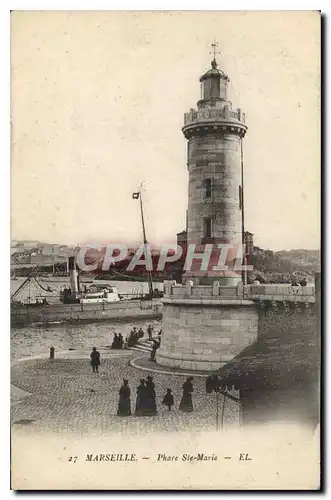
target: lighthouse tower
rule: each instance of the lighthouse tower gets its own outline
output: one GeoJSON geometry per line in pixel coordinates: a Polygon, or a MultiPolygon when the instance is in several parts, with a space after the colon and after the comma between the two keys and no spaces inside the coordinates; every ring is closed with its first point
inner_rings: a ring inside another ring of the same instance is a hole
{"type": "Polygon", "coordinates": [[[201,76],[201,98],[197,103],[197,109],[192,109],[184,115],[183,133],[188,142],[188,159],[187,163],[189,174],[188,215],[187,242],[196,244],[200,247],[199,251],[203,251],[206,245],[213,244],[213,257],[208,268],[205,272],[198,271],[196,266],[187,271],[184,278],[199,276],[199,280],[195,279],[196,283],[208,283],[217,278],[222,285],[236,285],[241,278],[241,272],[233,269],[235,261],[242,251],[243,237],[243,187],[242,142],[247,130],[244,113],[239,109],[233,109],[232,104],[228,99],[229,77],[218,66],[215,56],[216,43],[213,43],[214,56],[209,70],[201,76]],[[223,244],[223,252],[227,250],[226,271],[213,271],[213,265],[217,265],[219,253],[216,249],[218,244],[223,244]]]}
{"type": "Polygon", "coordinates": [[[189,198],[188,205],[187,242],[195,245],[191,266],[186,266],[183,284],[166,283],[163,300],[162,343],[156,354],[156,361],[159,365],[193,371],[215,371],[235,357],[250,344],[256,342],[258,331],[258,315],[253,301],[245,299],[241,279],[241,269],[234,265],[243,244],[243,196],[242,141],[247,129],[244,115],[240,109],[233,109],[227,95],[229,80],[228,76],[218,68],[214,52],[210,70],[201,76],[201,98],[194,109],[185,114],[183,132],[188,142],[189,198]],[[203,266],[201,266],[201,255],[207,256],[203,266]],[[224,248],[229,251],[224,263],[224,248]]]}

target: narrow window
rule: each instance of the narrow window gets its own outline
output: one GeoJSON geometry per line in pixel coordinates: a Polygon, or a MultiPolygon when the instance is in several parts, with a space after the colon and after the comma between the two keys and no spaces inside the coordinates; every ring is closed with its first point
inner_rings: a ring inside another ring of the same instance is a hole
{"type": "Polygon", "coordinates": [[[211,198],[212,194],[212,179],[205,179],[205,197],[207,198],[211,198]]]}
{"type": "Polygon", "coordinates": [[[211,227],[212,223],[211,218],[205,218],[204,221],[204,237],[207,238],[211,238],[211,227]]]}

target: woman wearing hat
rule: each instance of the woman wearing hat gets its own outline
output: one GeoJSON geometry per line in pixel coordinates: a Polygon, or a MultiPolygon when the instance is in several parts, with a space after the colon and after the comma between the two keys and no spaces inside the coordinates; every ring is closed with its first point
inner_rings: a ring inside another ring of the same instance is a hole
{"type": "Polygon", "coordinates": [[[131,409],[130,392],[131,392],[128,384],[128,380],[124,380],[122,386],[119,391],[119,397],[118,410],[117,415],[120,416],[130,416],[131,414],[131,409]]]}

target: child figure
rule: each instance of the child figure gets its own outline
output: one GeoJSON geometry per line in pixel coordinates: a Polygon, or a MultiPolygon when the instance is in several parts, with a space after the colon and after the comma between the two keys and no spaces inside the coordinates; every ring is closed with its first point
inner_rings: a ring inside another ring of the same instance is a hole
{"type": "Polygon", "coordinates": [[[162,403],[168,406],[168,410],[171,411],[171,406],[174,406],[174,398],[171,392],[172,392],[170,388],[169,389],[168,387],[167,392],[163,399],[162,403]]]}

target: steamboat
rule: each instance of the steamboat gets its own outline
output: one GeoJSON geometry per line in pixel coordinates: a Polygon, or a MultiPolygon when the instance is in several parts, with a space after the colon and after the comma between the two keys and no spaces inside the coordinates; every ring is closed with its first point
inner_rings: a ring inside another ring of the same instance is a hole
{"type": "MultiPolygon", "coordinates": [[[[77,266],[75,257],[68,257],[68,264],[69,277],[67,277],[65,286],[57,290],[55,281],[63,282],[63,276],[58,280],[51,276],[40,275],[36,266],[32,267],[30,274],[11,296],[11,325],[42,324],[87,321],[126,320],[139,317],[160,318],[162,314],[162,304],[160,299],[163,293],[153,287],[151,272],[148,273],[148,293],[143,293],[143,287],[137,290],[133,290],[131,294],[120,294],[116,287],[112,285],[110,280],[82,276],[77,266]],[[24,289],[28,289],[28,293],[23,298],[19,299],[24,289]],[[31,295],[29,290],[33,287],[40,291],[31,295]]],[[[139,192],[144,244],[147,244],[141,197],[141,190],[139,192]]]]}

